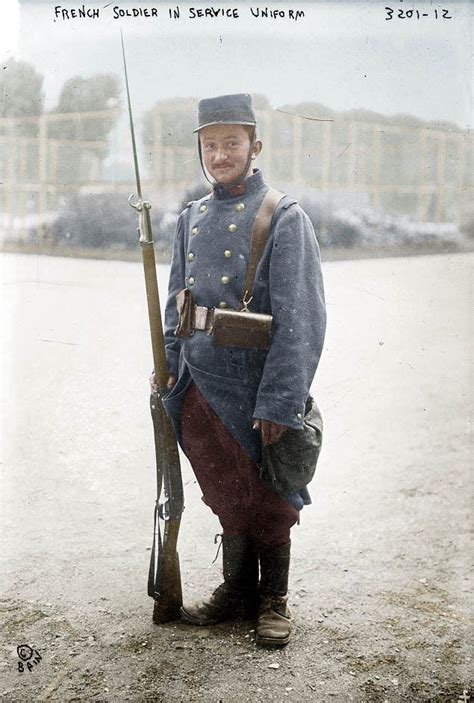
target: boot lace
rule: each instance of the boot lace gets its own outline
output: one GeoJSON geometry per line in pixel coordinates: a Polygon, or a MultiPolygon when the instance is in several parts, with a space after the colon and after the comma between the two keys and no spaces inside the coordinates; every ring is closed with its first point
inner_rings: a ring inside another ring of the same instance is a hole
{"type": "Polygon", "coordinates": [[[219,555],[220,550],[221,550],[223,539],[223,533],[217,533],[214,537],[214,544],[217,544],[220,537],[220,540],[218,548],[214,559],[212,562],[213,565],[215,563],[219,555]]]}

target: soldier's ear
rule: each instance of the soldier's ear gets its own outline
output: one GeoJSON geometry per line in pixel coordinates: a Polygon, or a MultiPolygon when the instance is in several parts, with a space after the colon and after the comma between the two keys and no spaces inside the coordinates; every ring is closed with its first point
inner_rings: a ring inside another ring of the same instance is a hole
{"type": "Polygon", "coordinates": [[[261,140],[257,140],[253,143],[252,148],[252,158],[254,159],[261,153],[263,145],[262,144],[261,140]]]}

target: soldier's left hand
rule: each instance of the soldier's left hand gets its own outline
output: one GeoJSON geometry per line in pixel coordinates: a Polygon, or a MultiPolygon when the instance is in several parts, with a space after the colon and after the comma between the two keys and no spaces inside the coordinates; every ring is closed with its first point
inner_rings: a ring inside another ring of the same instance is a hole
{"type": "Polygon", "coordinates": [[[265,446],[277,442],[288,428],[287,426],[261,419],[255,419],[253,426],[254,429],[260,430],[262,437],[262,441],[265,446]]]}

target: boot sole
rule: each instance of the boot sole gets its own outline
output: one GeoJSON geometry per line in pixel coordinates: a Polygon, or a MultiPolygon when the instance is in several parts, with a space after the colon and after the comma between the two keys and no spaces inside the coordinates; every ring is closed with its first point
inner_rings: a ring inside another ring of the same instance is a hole
{"type": "Polygon", "coordinates": [[[290,640],[290,635],[284,638],[274,639],[276,638],[268,638],[262,637],[257,634],[255,640],[257,645],[268,648],[278,648],[286,646],[290,640]]]}
{"type": "Polygon", "coordinates": [[[196,618],[190,614],[182,608],[180,610],[181,619],[185,622],[192,625],[199,626],[207,626],[219,624],[220,622],[224,622],[229,618],[221,618],[207,619],[205,620],[196,618]]]}
{"type": "Polygon", "coordinates": [[[179,611],[182,620],[183,620],[189,624],[201,626],[215,625],[224,622],[238,620],[255,620],[258,616],[258,604],[246,605],[242,603],[237,605],[233,613],[219,618],[210,618],[205,620],[197,618],[192,615],[185,610],[182,606],[179,611]]]}

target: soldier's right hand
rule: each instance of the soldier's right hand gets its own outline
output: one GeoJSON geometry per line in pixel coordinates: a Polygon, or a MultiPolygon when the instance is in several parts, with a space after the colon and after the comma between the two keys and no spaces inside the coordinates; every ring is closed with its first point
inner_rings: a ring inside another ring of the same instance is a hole
{"type": "MultiPolygon", "coordinates": [[[[158,390],[158,386],[156,382],[156,379],[154,371],[149,378],[150,385],[152,392],[157,392],[158,390]]],[[[175,384],[177,380],[176,376],[170,374],[168,378],[167,385],[167,390],[171,390],[175,384]]]]}
{"type": "Polygon", "coordinates": [[[151,389],[152,392],[156,392],[158,391],[158,387],[156,381],[155,373],[153,372],[150,377],[149,380],[150,385],[151,389]]]}

